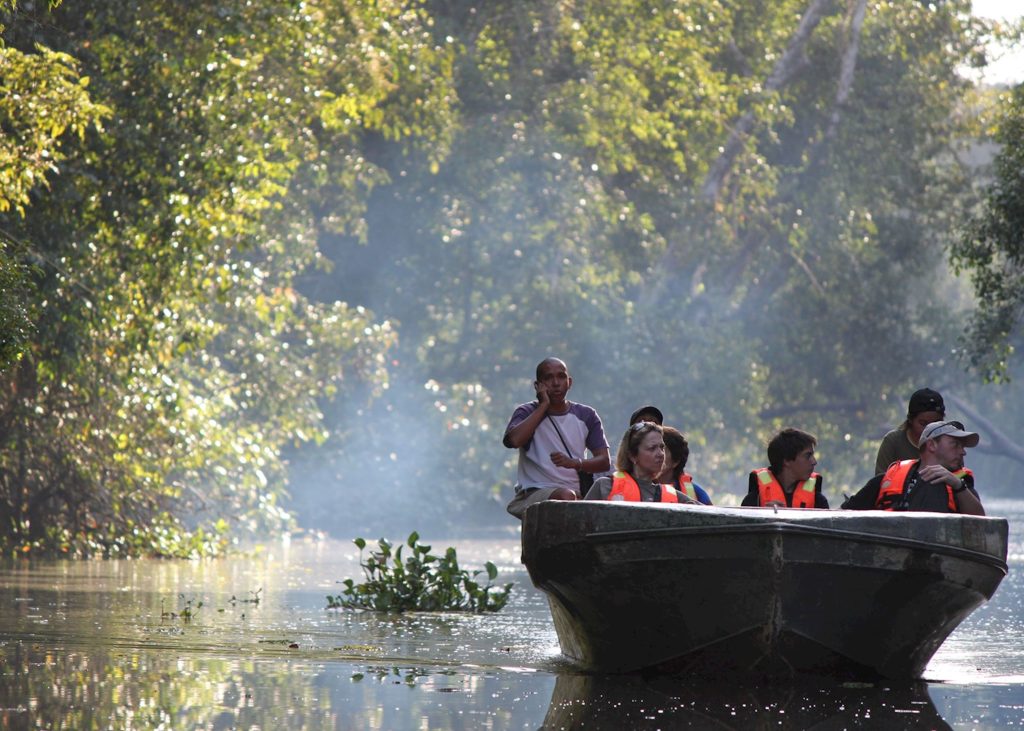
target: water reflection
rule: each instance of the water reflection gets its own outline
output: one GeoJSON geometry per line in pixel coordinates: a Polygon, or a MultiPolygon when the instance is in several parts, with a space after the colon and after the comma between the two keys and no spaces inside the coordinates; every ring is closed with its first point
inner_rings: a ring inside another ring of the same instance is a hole
{"type": "Polygon", "coordinates": [[[896,685],[850,684],[797,684],[725,687],[696,683],[689,679],[669,676],[650,679],[634,676],[593,676],[564,674],[558,677],[544,727],[551,729],[701,728],[714,729],[946,729],[951,728],[941,717],[930,697],[925,682],[896,685]]]}
{"type": "Polygon", "coordinates": [[[0,562],[0,729],[304,729],[811,728],[991,728],[1023,725],[1024,694],[1024,579],[1017,573],[1024,549],[1013,528],[1024,514],[1024,503],[1013,503],[1011,573],[991,601],[954,632],[929,665],[924,682],[905,685],[816,683],[755,686],[698,683],[686,678],[585,675],[561,658],[543,594],[533,589],[519,561],[518,539],[458,542],[460,563],[472,569],[495,559],[502,581],[516,581],[509,607],[497,615],[416,614],[398,615],[326,611],[326,595],[337,593],[337,580],[358,576],[357,550],[346,542],[299,544],[252,557],[206,562],[134,561],[0,562]],[[181,610],[195,609],[189,620],[181,610]]]}

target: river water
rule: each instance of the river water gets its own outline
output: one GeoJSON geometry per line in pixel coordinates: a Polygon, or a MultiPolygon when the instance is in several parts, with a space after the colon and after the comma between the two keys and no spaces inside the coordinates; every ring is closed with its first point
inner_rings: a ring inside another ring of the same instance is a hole
{"type": "Polygon", "coordinates": [[[761,687],[712,685],[681,677],[590,676],[562,660],[544,596],[532,586],[519,560],[519,538],[432,541],[435,549],[455,545],[462,568],[477,569],[488,559],[499,565],[498,583],[516,582],[505,610],[486,616],[428,613],[389,615],[326,610],[326,595],[340,593],[339,579],[361,579],[357,549],[347,540],[274,545],[253,556],[196,562],[148,560],[64,561],[13,560],[0,563],[0,729],[411,729],[626,729],[630,728],[789,729],[978,729],[1024,727],[1024,537],[1024,501],[989,501],[988,513],[1010,517],[1009,573],[992,600],[967,619],[942,646],[918,683],[840,683],[826,679],[761,687]]]}

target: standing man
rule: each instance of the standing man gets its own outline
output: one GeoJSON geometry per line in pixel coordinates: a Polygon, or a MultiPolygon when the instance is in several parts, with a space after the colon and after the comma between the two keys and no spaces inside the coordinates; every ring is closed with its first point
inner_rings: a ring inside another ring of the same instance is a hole
{"type": "Polygon", "coordinates": [[[573,382],[565,362],[550,356],[537,365],[534,385],[536,401],[518,405],[504,432],[503,445],[519,450],[515,495],[507,506],[508,512],[521,520],[528,505],[547,499],[572,500],[580,498],[580,478],[607,471],[610,465],[608,444],[600,417],[594,409],[585,405],[568,401],[567,396],[573,382]]]}
{"type": "Polygon", "coordinates": [[[817,463],[815,456],[816,438],[809,433],[793,428],[786,428],[777,433],[768,443],[767,454],[770,466],[752,471],[749,478],[748,491],[741,504],[745,506],[812,508],[829,509],[828,501],[821,492],[822,477],[813,470],[817,463]]]}
{"type": "Polygon", "coordinates": [[[976,447],[980,439],[977,433],[965,431],[963,424],[957,421],[937,421],[927,425],[922,431],[919,444],[919,458],[895,462],[882,474],[875,475],[863,488],[843,503],[843,509],[873,509],[897,511],[918,511],[985,515],[984,509],[974,489],[972,476],[966,472],[962,473],[966,449],[976,447]]]}

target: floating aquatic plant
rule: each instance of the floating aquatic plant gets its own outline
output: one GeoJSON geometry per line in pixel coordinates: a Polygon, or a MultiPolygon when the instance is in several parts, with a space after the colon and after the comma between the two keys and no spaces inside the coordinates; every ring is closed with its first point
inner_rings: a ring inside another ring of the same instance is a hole
{"type": "Polygon", "coordinates": [[[360,565],[367,580],[357,585],[351,578],[341,581],[344,588],[339,596],[327,596],[328,608],[368,609],[383,612],[432,611],[497,612],[506,605],[513,583],[508,583],[501,587],[493,585],[499,571],[492,562],[486,562],[484,569],[471,572],[459,567],[455,548],[448,547],[442,557],[431,554],[431,546],[419,544],[419,534],[414,531],[404,544],[393,549],[393,544],[384,538],[378,539],[378,551],[372,551],[364,561],[363,555],[367,542],[362,538],[355,538],[354,543],[360,550],[360,565]],[[403,559],[403,550],[407,546],[413,554],[403,559]],[[486,572],[486,584],[477,578],[486,572]]]}

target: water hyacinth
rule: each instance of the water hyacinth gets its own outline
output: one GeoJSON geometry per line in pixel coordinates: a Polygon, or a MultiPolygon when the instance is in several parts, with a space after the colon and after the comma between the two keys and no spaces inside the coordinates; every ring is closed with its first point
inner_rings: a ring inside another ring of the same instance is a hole
{"type": "Polygon", "coordinates": [[[361,536],[353,541],[360,548],[360,564],[367,580],[359,585],[349,578],[341,582],[344,588],[339,596],[327,596],[328,608],[366,609],[383,612],[432,611],[497,612],[506,605],[513,583],[508,583],[501,587],[492,585],[498,574],[496,566],[488,560],[484,569],[471,572],[459,567],[455,547],[447,548],[443,557],[430,554],[431,546],[419,544],[419,534],[414,531],[404,544],[396,548],[385,538],[378,539],[378,551],[372,551],[364,561],[363,553],[367,543],[361,536]],[[403,560],[402,553],[407,545],[413,554],[403,560]],[[483,584],[476,577],[486,572],[487,582],[483,584]]]}

